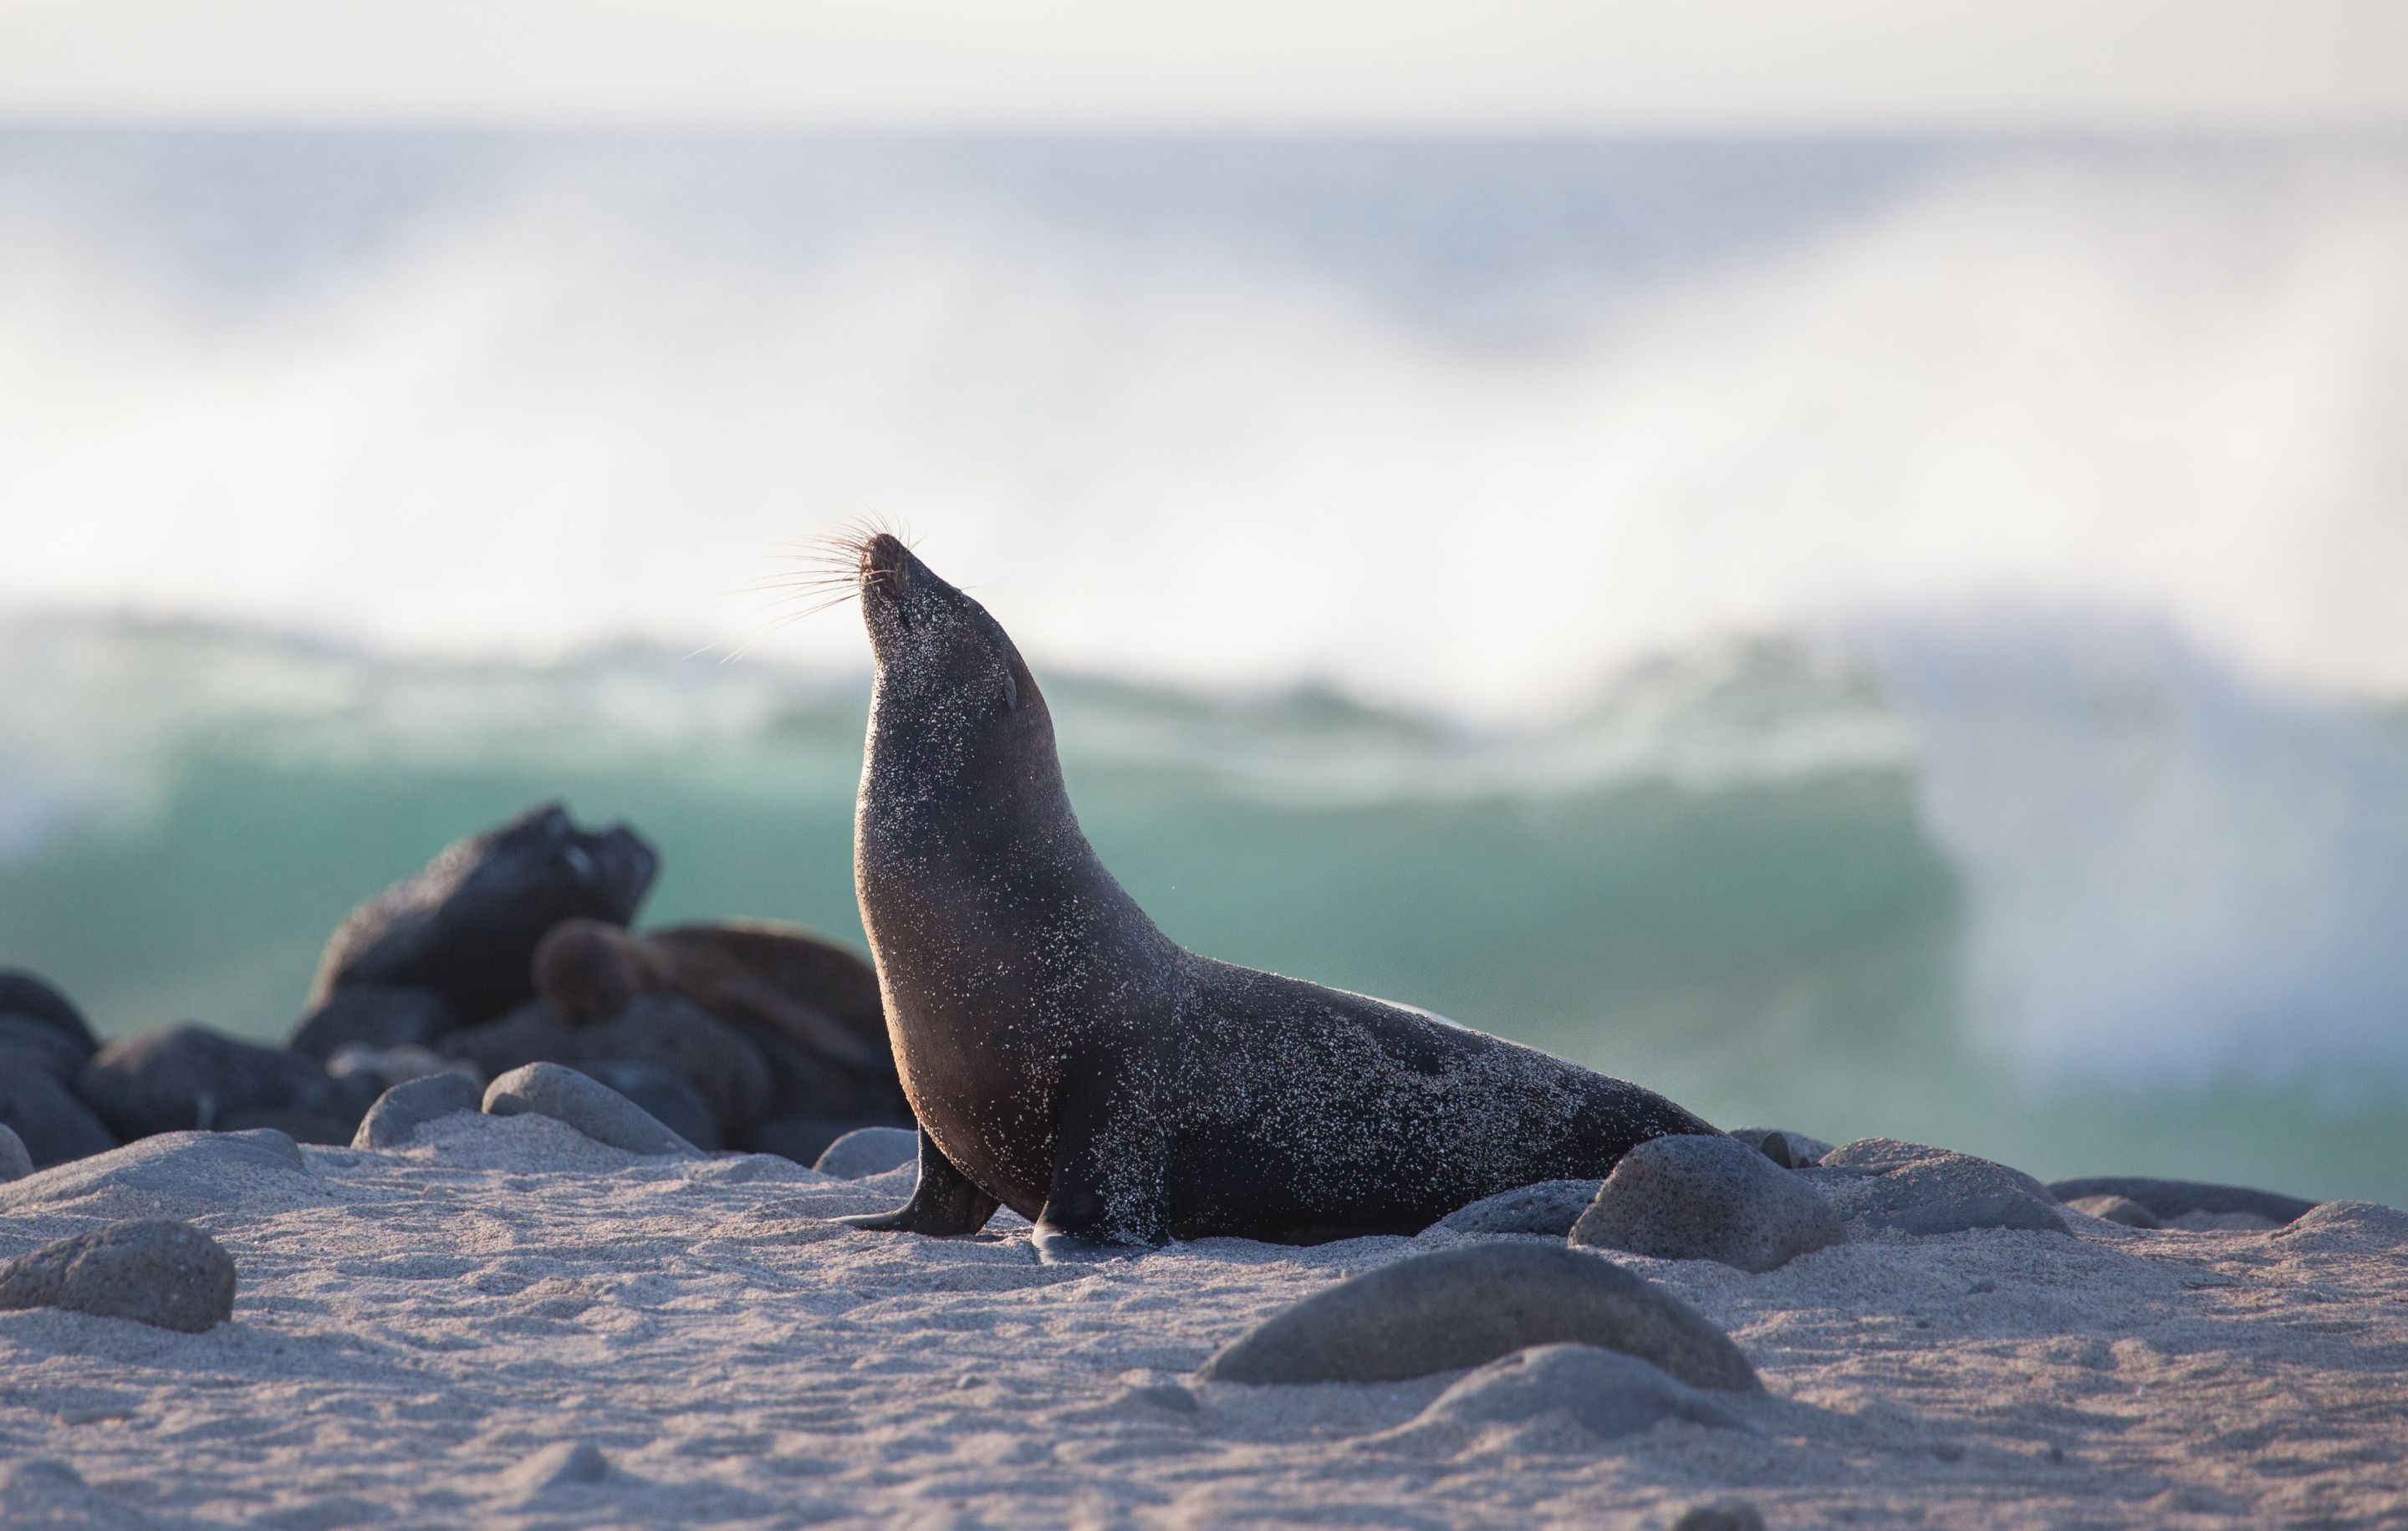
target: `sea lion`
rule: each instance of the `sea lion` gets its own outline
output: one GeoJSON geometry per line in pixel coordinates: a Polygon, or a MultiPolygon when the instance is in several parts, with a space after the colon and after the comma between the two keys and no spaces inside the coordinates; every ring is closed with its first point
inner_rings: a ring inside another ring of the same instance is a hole
{"type": "Polygon", "coordinates": [[[600,1031],[639,996],[680,998],[734,1026],[762,1047],[772,1076],[772,1110],[868,1123],[902,1119],[904,1100],[890,1048],[875,971],[859,955],[800,926],[767,921],[736,921],[669,927],[635,934],[603,921],[573,918],[553,927],[536,947],[532,966],[538,995],[562,1020],[583,1035],[600,1031]]]}
{"type": "Polygon", "coordinates": [[[1462,1205],[1536,1181],[1603,1178],[1632,1145],[1664,1134],[1718,1134],[1708,1123],[1653,1093],[1411,1008],[1195,955],[1169,940],[1107,871],[1082,833],[1065,787],[1045,698],[1009,636],[978,603],[938,577],[891,534],[843,544],[875,653],[875,680],[856,817],[855,882],[903,1086],[921,1126],[917,1188],[904,1208],[847,1221],[858,1227],[951,1236],[978,1232],[1000,1202],[1034,1221],[1039,1255],[1052,1261],[1211,1235],[1295,1243],[1418,1231],[1462,1205]]]}

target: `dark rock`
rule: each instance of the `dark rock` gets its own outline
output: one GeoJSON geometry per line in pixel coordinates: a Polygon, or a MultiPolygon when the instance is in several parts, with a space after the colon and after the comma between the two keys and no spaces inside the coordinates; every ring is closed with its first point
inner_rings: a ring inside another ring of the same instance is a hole
{"type": "Polygon", "coordinates": [[[621,824],[594,833],[577,829],[561,805],[548,802],[504,824],[447,847],[421,874],[385,891],[353,911],[333,936],[322,955],[310,1003],[319,1007],[338,991],[362,984],[413,985],[433,989],[461,1023],[475,1024],[500,1015],[533,996],[532,960],[537,944],[556,923],[580,916],[623,925],[632,919],[658,867],[657,855],[646,842],[621,824]]]}
{"type": "Polygon", "coordinates": [[[21,969],[0,969],[0,1016],[20,1015],[38,1021],[73,1041],[86,1058],[98,1049],[99,1043],[79,1010],[60,991],[41,979],[21,969]]]}
{"type": "Polygon", "coordinates": [[[471,1063],[489,1080],[535,1062],[568,1064],[578,1056],[578,1033],[541,1001],[532,1001],[495,1020],[465,1028],[441,1038],[436,1049],[440,1055],[471,1063]]]}
{"type": "Polygon", "coordinates": [[[829,1175],[850,1180],[861,1179],[918,1162],[918,1133],[914,1130],[878,1126],[854,1129],[835,1139],[813,1162],[812,1167],[829,1175]]]}
{"type": "Polygon", "coordinates": [[[0,1048],[0,1123],[13,1129],[38,1168],[106,1152],[118,1146],[118,1139],[81,1098],[42,1066],[38,1056],[15,1048],[0,1048]]]}
{"type": "Polygon", "coordinates": [[[2164,1224],[2144,1207],[2124,1196],[2108,1195],[2077,1197],[2063,1204],[2096,1218],[2140,1229],[2158,1229],[2164,1224]]]}
{"type": "Polygon", "coordinates": [[[1597,1194],[1600,1181],[1568,1180],[1540,1182],[1474,1201],[1440,1219],[1433,1227],[1456,1233],[1496,1235],[1539,1235],[1561,1238],[1568,1236],[1597,1194]]]}
{"type": "Polygon", "coordinates": [[[1818,1163],[1824,1155],[1834,1152],[1834,1145],[1793,1130],[1753,1127],[1732,1129],[1727,1136],[1758,1150],[1777,1166],[1786,1168],[1803,1167],[1818,1163]]]}
{"type": "Polygon", "coordinates": [[[2200,1182],[2135,1177],[2101,1177],[2052,1181],[2043,1189],[2063,1203],[2099,1195],[2121,1196],[2143,1207],[2162,1223],[2190,1213],[2254,1213],[2280,1225],[2293,1222],[2318,1204],[2302,1198],[2246,1188],[2200,1182]]]}
{"type": "Polygon", "coordinates": [[[354,1044],[380,1051],[404,1047],[428,1048],[458,1027],[458,1020],[436,991],[421,986],[361,983],[337,990],[300,1021],[286,1043],[289,1049],[326,1063],[340,1050],[354,1044]]]}
{"type": "Polygon", "coordinates": [[[577,1063],[574,1068],[622,1095],[695,1147],[706,1152],[718,1151],[724,1142],[715,1116],[703,1097],[688,1081],[652,1063],[639,1060],[607,1058],[577,1063]]]}
{"type": "Polygon", "coordinates": [[[428,1075],[393,1086],[382,1094],[365,1115],[350,1143],[358,1149],[385,1149],[405,1146],[424,1123],[451,1114],[480,1111],[483,1094],[481,1087],[463,1074],[444,1072],[428,1075]]]}
{"type": "Polygon", "coordinates": [[[1635,1434],[1670,1418],[1756,1434],[1755,1427],[1725,1404],[1627,1353],[1586,1345],[1553,1344],[1526,1350],[1488,1364],[1453,1383],[1416,1418],[1414,1425],[1450,1424],[1467,1427],[1524,1424],[1552,1412],[1565,1413],[1596,1437],[1611,1438],[1635,1434]]]}
{"type": "Polygon", "coordinates": [[[769,1066],[761,1048],[740,1031],[690,1001],[674,995],[642,994],[632,999],[609,1020],[576,1029],[577,1060],[630,1060],[653,1065],[687,1083],[700,1095],[723,1135],[732,1137],[765,1113],[772,1095],[769,1066]]]}
{"type": "Polygon", "coordinates": [[[1656,1258],[1712,1260],[1752,1272],[1772,1270],[1796,1256],[1840,1241],[1845,1235],[1840,1218],[1808,1182],[1738,1138],[1684,1135],[1642,1141],[1623,1156],[1569,1235],[1571,1244],[1621,1250],[1656,1258]]]}
{"type": "Polygon", "coordinates": [[[1204,1364],[1201,1376],[1235,1383],[1383,1382],[1478,1366],[1530,1346],[1561,1343],[1594,1345],[1638,1356],[1693,1386],[1752,1391],[1760,1386],[1749,1363],[1726,1336],[1679,1298],[1602,1257],[1560,1246],[1500,1243],[1408,1258],[1341,1281],[1265,1320],[1204,1364]]]}
{"type": "MultiPolygon", "coordinates": [[[[130,1139],[165,1132],[216,1128],[243,1112],[292,1110],[320,1116],[343,1116],[343,1092],[315,1059],[228,1037],[196,1025],[183,1024],[109,1043],[86,1064],[76,1083],[77,1092],[121,1138],[130,1139]]],[[[348,1140],[351,1123],[346,1122],[342,1137],[348,1140]]]]}
{"type": "Polygon", "coordinates": [[[54,1242],[0,1266],[0,1309],[52,1307],[106,1317],[122,1318],[186,1333],[199,1333],[231,1318],[236,1273],[231,1257],[206,1232],[179,1221],[150,1219],[116,1223],[54,1242]]]}
{"type": "Polygon", "coordinates": [[[1868,1232],[1892,1228],[1926,1237],[1991,1227],[2069,1233],[2052,1196],[2034,1193],[2030,1177],[1986,1160],[1940,1150],[1923,1149],[1924,1157],[1901,1162],[1892,1157],[1871,1160],[1888,1167],[1868,1169],[1863,1162],[1835,1166],[1828,1156],[1820,1166],[1796,1172],[1809,1179],[1848,1223],[1868,1232]]]}
{"type": "Polygon", "coordinates": [[[1937,1160],[1967,1160],[1987,1166],[2018,1183],[2024,1190],[2045,1200],[2056,1200],[2047,1187],[2031,1176],[2013,1167],[1937,1147],[1879,1138],[1856,1140],[1823,1154],[1815,1163],[1822,1167],[1842,1167],[1881,1174],[1914,1164],[1937,1160]]]}
{"type": "Polygon", "coordinates": [[[738,1139],[738,1146],[751,1152],[779,1155],[802,1165],[815,1166],[827,1149],[842,1137],[866,1125],[859,1119],[828,1117],[810,1114],[788,1113],[765,1116],[751,1125],[738,1139]]]}
{"type": "Polygon", "coordinates": [[[1719,1499],[1689,1507],[1671,1524],[1668,1531],[1766,1531],[1766,1524],[1761,1514],[1752,1503],[1738,1499],[1719,1499]]]}
{"type": "Polygon", "coordinates": [[[33,1172],[35,1166],[23,1141],[14,1130],[0,1123],[0,1181],[11,1181],[22,1179],[33,1172]]]}
{"type": "Polygon", "coordinates": [[[7,1072],[29,1066],[36,1067],[70,1086],[92,1053],[71,1037],[45,1022],[21,1014],[0,1015],[0,1056],[7,1056],[7,1072]]]}
{"type": "Polygon", "coordinates": [[[695,1152],[693,1145],[621,1094],[572,1068],[549,1063],[533,1063],[495,1078],[485,1093],[482,1109],[490,1115],[508,1115],[531,1112],[552,1117],[600,1142],[640,1154],[686,1155],[695,1152]]]}

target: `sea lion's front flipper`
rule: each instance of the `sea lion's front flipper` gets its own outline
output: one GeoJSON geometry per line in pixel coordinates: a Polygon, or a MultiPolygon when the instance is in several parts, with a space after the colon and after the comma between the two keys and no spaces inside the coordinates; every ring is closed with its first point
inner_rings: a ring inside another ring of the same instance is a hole
{"type": "Polygon", "coordinates": [[[846,1216],[836,1221],[867,1231],[901,1231],[939,1237],[972,1235],[982,1230],[998,1207],[998,1200],[977,1187],[936,1145],[924,1128],[919,1134],[918,1176],[911,1197],[903,1208],[890,1213],[846,1216]]]}
{"type": "Polygon", "coordinates": [[[1031,1236],[1040,1261],[1050,1264],[1094,1260],[1132,1253],[1168,1241],[1163,1188],[1168,1158],[1156,1114],[1143,1102],[1127,1098],[1109,1071],[1097,1071],[1067,1090],[1056,1126],[1054,1168],[1046,1201],[1031,1236]]]}

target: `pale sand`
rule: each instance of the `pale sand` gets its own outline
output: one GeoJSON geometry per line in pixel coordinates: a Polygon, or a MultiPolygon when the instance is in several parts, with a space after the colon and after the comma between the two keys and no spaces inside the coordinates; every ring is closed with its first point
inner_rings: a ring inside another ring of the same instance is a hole
{"type": "Polygon", "coordinates": [[[1307,1250],[1211,1240],[1087,1268],[1039,1267],[1015,1218],[971,1242],[853,1232],[824,1219],[898,1201],[910,1172],[847,1183],[767,1157],[665,1163],[603,1148],[548,1118],[450,1118],[402,1152],[306,1150],[306,1171],[236,1159],[198,1135],[151,1141],[0,1188],[0,1254],[124,1216],[184,1215],[218,1236],[241,1271],[234,1323],[196,1337],[48,1309],[0,1314],[0,1524],[122,1525],[1074,1524],[1666,1525],[1687,1505],[1731,1495],[1756,1503],[1771,1525],[2408,1524],[2408,1215],[2355,1205],[2322,1209],[2286,1234],[2140,1232],[2072,1214],[2079,1237],[2003,1231],[1845,1244],[1761,1276],[1707,1264],[1627,1260],[1723,1324],[1764,1374],[1768,1395],[1732,1400],[1762,1438],[1677,1422],[1602,1441],[1562,1416],[1466,1438],[1426,1429],[1392,1436],[1452,1379],[1362,1388],[1256,1389],[1193,1381],[1191,1368],[1257,1319],[1347,1273],[1464,1238],[1363,1239],[1307,1250]],[[607,1457],[601,1481],[539,1487],[580,1441],[607,1457]]]}

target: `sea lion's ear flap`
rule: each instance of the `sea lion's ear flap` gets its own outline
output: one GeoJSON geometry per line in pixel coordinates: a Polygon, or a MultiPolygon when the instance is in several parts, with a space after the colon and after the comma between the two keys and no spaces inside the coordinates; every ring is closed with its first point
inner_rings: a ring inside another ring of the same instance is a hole
{"type": "Polygon", "coordinates": [[[1016,677],[1008,663],[1003,673],[1005,704],[1008,710],[1017,710],[1018,697],[1016,677]]]}

